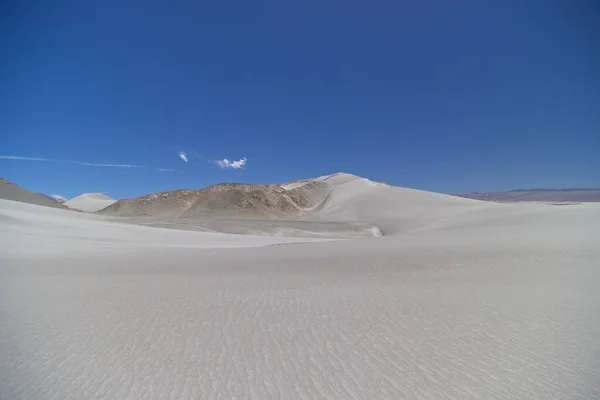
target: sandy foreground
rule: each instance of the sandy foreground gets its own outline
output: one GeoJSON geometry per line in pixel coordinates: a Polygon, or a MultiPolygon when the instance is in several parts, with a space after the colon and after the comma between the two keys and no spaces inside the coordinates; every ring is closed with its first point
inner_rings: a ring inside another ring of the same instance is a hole
{"type": "MultiPolygon", "coordinates": [[[[334,192],[322,215],[342,218],[352,200],[363,221],[382,227],[383,237],[338,240],[242,235],[163,229],[115,222],[109,218],[0,200],[0,399],[404,399],[599,399],[600,395],[600,210],[597,206],[498,205],[441,197],[417,199],[415,208],[390,211],[388,189],[376,188],[380,200],[334,192]]],[[[404,198],[421,194],[400,192],[404,198]]]]}

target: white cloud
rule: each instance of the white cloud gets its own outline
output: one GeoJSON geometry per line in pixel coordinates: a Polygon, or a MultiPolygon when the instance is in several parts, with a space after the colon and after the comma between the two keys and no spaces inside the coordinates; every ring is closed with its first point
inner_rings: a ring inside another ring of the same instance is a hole
{"type": "MultiPolygon", "coordinates": [[[[0,159],[13,160],[33,161],[52,162],[73,164],[92,167],[101,167],[124,168],[149,168],[148,166],[129,164],[102,163],[97,163],[80,161],[66,160],[46,158],[34,157],[15,156],[9,155],[0,155],[0,159]]],[[[159,168],[153,168],[159,171],[173,171],[169,169],[159,168]]]]}
{"type": "Polygon", "coordinates": [[[184,162],[188,163],[188,158],[185,152],[181,151],[178,154],[178,155],[184,162]]]}
{"type": "Polygon", "coordinates": [[[227,160],[229,159],[218,160],[214,161],[215,164],[222,168],[243,169],[243,167],[246,163],[248,159],[244,157],[238,160],[232,161],[227,160]]]}
{"type": "Polygon", "coordinates": [[[67,201],[67,199],[63,196],[55,194],[49,196],[56,200],[62,203],[67,201]]]}
{"type": "Polygon", "coordinates": [[[155,168],[156,171],[167,172],[171,172],[175,171],[175,169],[161,168],[155,168]]]}

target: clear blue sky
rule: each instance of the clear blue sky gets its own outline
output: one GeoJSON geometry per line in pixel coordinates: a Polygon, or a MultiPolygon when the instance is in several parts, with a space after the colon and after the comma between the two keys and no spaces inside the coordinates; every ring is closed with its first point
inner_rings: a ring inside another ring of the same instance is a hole
{"type": "Polygon", "coordinates": [[[166,189],[197,188],[222,181],[279,182],[343,171],[402,186],[442,192],[488,191],[536,187],[600,187],[600,6],[594,1],[335,1],[258,2],[246,1],[56,1],[48,2],[16,2],[1,13],[0,112],[0,156],[43,158],[56,161],[0,159],[0,175],[31,190],[72,197],[85,192],[105,192],[116,198],[137,196],[166,189]],[[245,160],[243,168],[221,168],[215,160],[245,160]],[[90,165],[84,164],[136,165],[140,168],[90,165]],[[177,155],[181,151],[187,153],[187,164],[177,155]]]}

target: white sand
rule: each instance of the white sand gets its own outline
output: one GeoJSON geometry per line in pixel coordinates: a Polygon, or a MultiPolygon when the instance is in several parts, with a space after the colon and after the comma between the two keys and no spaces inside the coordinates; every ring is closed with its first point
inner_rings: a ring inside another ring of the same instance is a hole
{"type": "Polygon", "coordinates": [[[4,258],[15,257],[41,258],[53,256],[90,255],[105,253],[140,251],[173,247],[180,248],[220,248],[268,246],[274,244],[314,241],[314,239],[300,239],[277,237],[227,234],[208,232],[195,232],[180,230],[154,228],[130,224],[118,223],[119,219],[90,214],[75,213],[64,210],[56,210],[12,201],[0,200],[0,241],[3,245],[3,254],[4,258]]]}
{"type": "Polygon", "coordinates": [[[95,212],[105,208],[116,202],[117,200],[111,198],[102,193],[86,193],[69,200],[64,203],[67,207],[81,211],[88,212],[95,212]]]}
{"type": "Polygon", "coordinates": [[[495,203],[485,202],[417,190],[391,186],[375,182],[349,174],[339,173],[316,179],[327,183],[332,188],[325,202],[316,209],[314,218],[322,220],[343,221],[360,221],[378,226],[385,235],[394,235],[408,232],[447,217],[479,210],[497,209],[500,205],[495,203]]]}
{"type": "Polygon", "coordinates": [[[166,230],[118,224],[108,218],[1,201],[0,206],[0,241],[4,247],[0,259],[0,398],[53,399],[272,399],[514,399],[600,399],[600,208],[594,206],[496,205],[406,189],[386,187],[345,176],[340,179],[316,217],[380,223],[387,237],[271,246],[221,249],[208,247],[265,246],[287,239],[166,230]]]}

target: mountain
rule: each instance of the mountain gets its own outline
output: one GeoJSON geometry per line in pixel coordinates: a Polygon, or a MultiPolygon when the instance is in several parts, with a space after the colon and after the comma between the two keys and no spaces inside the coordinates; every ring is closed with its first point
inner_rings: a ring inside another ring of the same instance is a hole
{"type": "Polygon", "coordinates": [[[275,184],[256,184],[222,183],[198,190],[182,189],[151,194],[133,199],[122,199],[100,211],[101,214],[117,216],[189,217],[246,218],[302,218],[304,208],[313,206],[320,197],[324,196],[328,186],[316,182],[312,182],[304,187],[286,190],[282,186],[275,184]]]}
{"type": "Polygon", "coordinates": [[[100,211],[100,214],[125,217],[151,217],[175,219],[205,218],[271,220],[287,220],[355,224],[367,224],[382,234],[397,234],[419,228],[438,219],[475,208],[490,207],[492,204],[447,195],[392,186],[388,184],[376,182],[347,173],[338,173],[317,178],[298,180],[279,185],[275,184],[266,185],[254,184],[222,183],[199,190],[177,190],[151,194],[137,198],[120,200],[100,211]]]}
{"type": "Polygon", "coordinates": [[[477,192],[471,193],[455,194],[455,196],[466,198],[497,202],[546,202],[550,203],[555,202],[575,203],[582,202],[600,202],[600,188],[574,188],[572,189],[519,189],[503,192],[485,192],[481,193],[477,192]]]}
{"type": "Polygon", "coordinates": [[[31,192],[3,178],[0,178],[0,198],[15,201],[38,205],[64,209],[65,207],[60,202],[48,196],[38,193],[31,192]]]}
{"type": "Polygon", "coordinates": [[[102,193],[86,193],[65,202],[64,205],[72,209],[87,212],[95,212],[103,209],[111,205],[117,201],[109,197],[102,193]]]}

